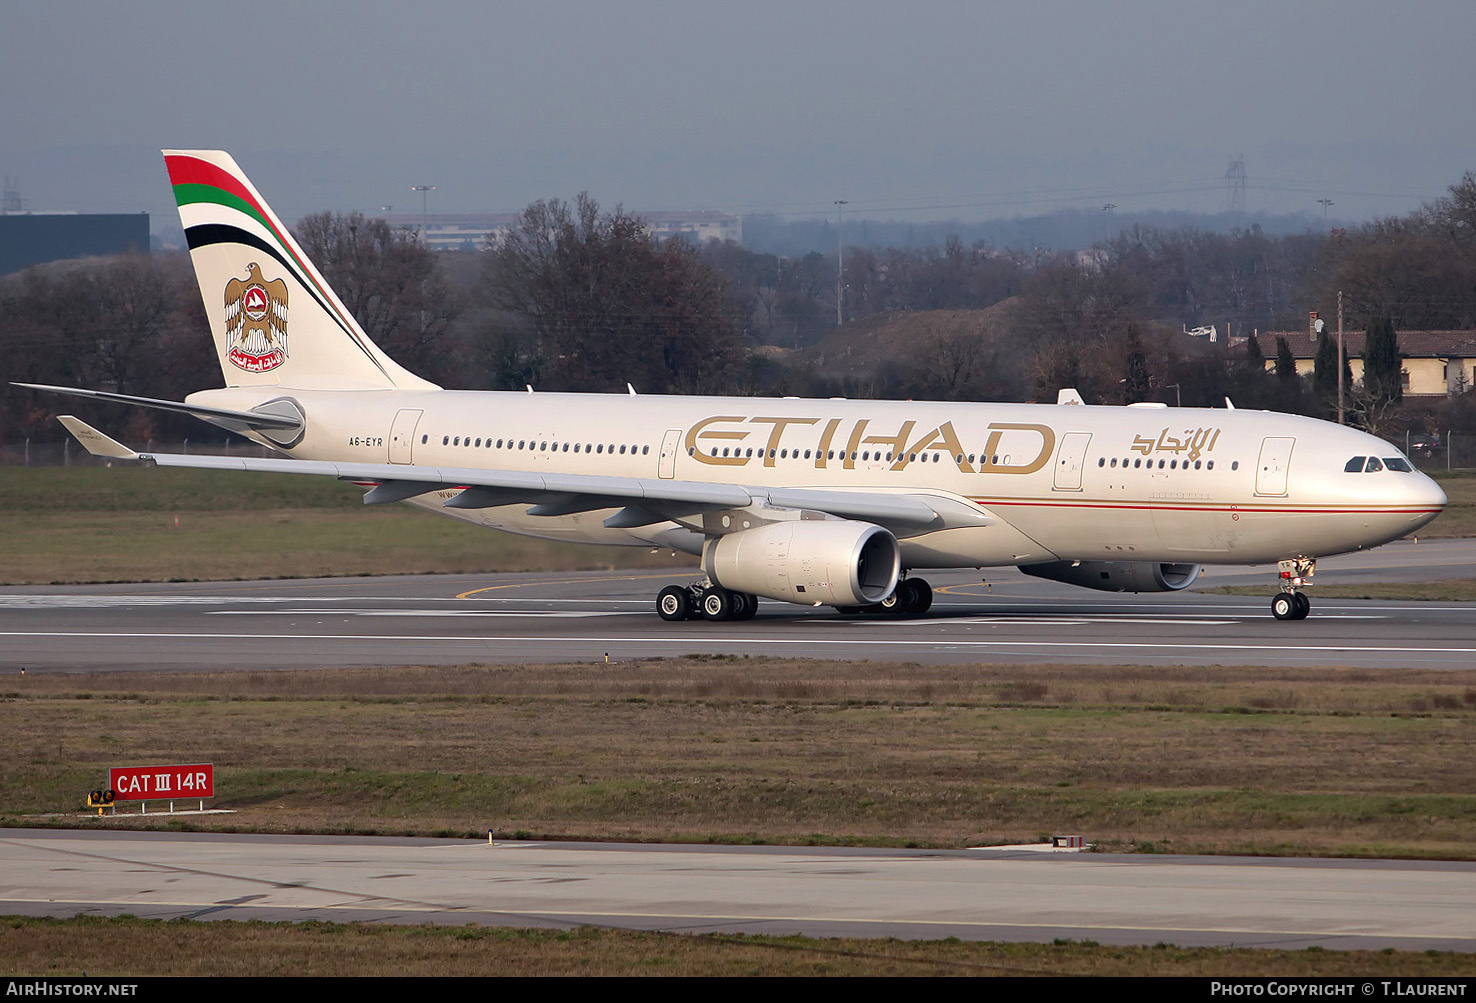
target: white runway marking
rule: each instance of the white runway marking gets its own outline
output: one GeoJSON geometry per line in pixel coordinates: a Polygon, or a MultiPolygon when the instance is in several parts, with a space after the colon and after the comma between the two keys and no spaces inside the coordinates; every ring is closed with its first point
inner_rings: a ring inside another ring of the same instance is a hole
{"type": "Polygon", "coordinates": [[[526,617],[551,618],[576,618],[629,615],[619,611],[577,611],[531,610],[526,611],[440,610],[336,609],[330,610],[308,609],[283,609],[279,610],[210,610],[204,615],[219,616],[283,616],[332,615],[393,618],[398,617],[471,618],[503,618],[526,617]]]}
{"type": "MultiPolygon", "coordinates": [[[[1091,617],[1049,616],[1034,617],[1018,616],[992,616],[910,619],[899,621],[911,625],[949,626],[953,625],[1006,626],[1082,626],[1100,623],[1119,624],[1127,623],[1151,625],[1221,626],[1236,624],[1239,620],[1227,619],[1202,619],[1192,614],[1177,618],[1153,618],[1130,614],[1119,616],[1091,617]]],[[[854,624],[870,626],[892,626],[899,622],[880,619],[857,619],[854,624]]],[[[833,622],[813,620],[807,622],[833,622]]],[[[1265,618],[1263,613],[1256,618],[1265,618]]]]}
{"type": "MultiPolygon", "coordinates": [[[[275,634],[188,632],[83,632],[3,631],[0,637],[25,638],[84,638],[126,640],[277,640],[299,642],[307,638],[325,641],[448,643],[484,643],[494,642],[567,646],[591,643],[617,644],[631,643],[685,647],[714,646],[834,646],[838,637],[810,637],[758,638],[747,635],[670,634],[662,636],[552,637],[521,635],[466,635],[462,636],[383,634],[275,634]]],[[[1260,644],[1112,641],[1071,641],[1055,638],[1038,641],[1010,640],[984,640],[949,636],[925,640],[870,638],[859,643],[879,646],[925,648],[976,648],[982,650],[1015,649],[1151,650],[1273,653],[1281,656],[1291,652],[1353,652],[1385,655],[1440,654],[1476,655],[1476,646],[1357,645],[1299,644],[1293,641],[1260,644]]]]}

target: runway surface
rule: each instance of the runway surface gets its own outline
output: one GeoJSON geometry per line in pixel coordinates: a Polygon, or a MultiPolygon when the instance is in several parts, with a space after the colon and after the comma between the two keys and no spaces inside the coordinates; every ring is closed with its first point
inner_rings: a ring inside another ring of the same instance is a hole
{"type": "MultiPolygon", "coordinates": [[[[1264,586],[1263,596],[1242,597],[1181,593],[1109,594],[1033,579],[1011,569],[928,574],[937,598],[928,617],[906,621],[848,618],[833,611],[763,601],[755,621],[663,623],[654,613],[654,594],[664,585],[691,579],[692,571],[443,576],[0,589],[0,672],[226,668],[298,668],[332,666],[624,660],[706,653],[935,662],[1066,661],[1084,663],[1296,665],[1374,667],[1466,668],[1476,664],[1476,604],[1320,599],[1312,586],[1313,615],[1303,622],[1277,622],[1269,615],[1275,568],[1209,568],[1201,583],[1264,586]]],[[[1319,561],[1318,584],[1476,577],[1476,540],[1395,543],[1380,550],[1319,561]]]]}
{"type": "MultiPolygon", "coordinates": [[[[40,915],[91,913],[169,917],[351,920],[560,926],[589,923],[626,928],[1037,941],[1063,937],[1113,943],[1476,950],[1476,865],[1468,863],[1249,859],[1013,852],[552,844],[161,833],[0,831],[0,911],[40,915]]],[[[751,623],[662,623],[652,611],[655,592],[690,573],[612,572],[0,589],[0,671],[67,671],[595,660],[719,653],[939,662],[1018,661],[1457,667],[1476,665],[1476,605],[1318,600],[1306,622],[1276,622],[1267,613],[1275,569],[1211,569],[1206,583],[1263,585],[1265,595],[1249,598],[1192,594],[1116,595],[1087,592],[1002,570],[931,575],[938,601],[928,618],[910,621],[863,620],[766,601],[751,623]]],[[[1318,583],[1476,577],[1476,540],[1407,544],[1320,562],[1318,583]]]]}
{"type": "Polygon", "coordinates": [[[1476,863],[1095,855],[982,850],[950,851],[522,843],[497,844],[450,840],[200,834],[0,830],[0,912],[50,916],[131,914],[154,918],[302,920],[568,927],[581,924],[694,933],[715,932],[1024,941],[1072,938],[1111,943],[1357,949],[1476,950],[1476,863]]]}

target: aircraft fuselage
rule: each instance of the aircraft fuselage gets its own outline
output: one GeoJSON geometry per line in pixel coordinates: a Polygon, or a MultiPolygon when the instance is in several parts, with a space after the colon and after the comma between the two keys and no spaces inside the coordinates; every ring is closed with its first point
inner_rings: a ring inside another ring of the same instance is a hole
{"type": "MultiPolygon", "coordinates": [[[[231,388],[193,394],[189,402],[243,410],[286,397],[306,416],[303,434],[286,449],[296,458],[405,465],[474,468],[899,494],[936,497],[979,515],[899,537],[904,567],[954,567],[1087,560],[1249,564],[1302,555],[1317,557],[1376,546],[1414,531],[1438,515],[1446,500],[1438,485],[1418,471],[1391,469],[1382,461],[1403,458],[1391,445],[1360,431],[1309,418],[1261,411],[1181,408],[401,390],[328,391],[282,388],[231,388]],[[1377,457],[1383,470],[1345,470],[1353,456],[1377,457]]],[[[529,515],[525,504],[471,509],[442,508],[455,488],[420,496],[416,503],[491,527],[539,537],[602,544],[687,547],[660,527],[610,528],[603,524],[614,507],[561,516],[529,515]]]]}

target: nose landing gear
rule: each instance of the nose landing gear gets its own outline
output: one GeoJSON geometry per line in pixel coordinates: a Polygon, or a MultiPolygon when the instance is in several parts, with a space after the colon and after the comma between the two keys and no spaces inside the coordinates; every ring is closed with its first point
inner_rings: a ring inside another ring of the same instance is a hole
{"type": "Polygon", "coordinates": [[[1294,559],[1277,562],[1281,591],[1271,600],[1272,615],[1279,620],[1301,620],[1307,617],[1311,609],[1310,599],[1300,589],[1309,584],[1315,572],[1316,558],[1298,557],[1294,559]]]}

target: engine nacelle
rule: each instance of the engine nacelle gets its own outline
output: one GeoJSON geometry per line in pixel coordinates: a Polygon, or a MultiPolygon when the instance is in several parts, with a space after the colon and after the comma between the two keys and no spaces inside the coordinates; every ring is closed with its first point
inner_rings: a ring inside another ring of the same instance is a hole
{"type": "Polygon", "coordinates": [[[1199,576],[1200,566],[1196,564],[1145,562],[1085,561],[1078,562],[1058,561],[1045,563],[1019,566],[1020,571],[1033,576],[1091,589],[1114,592],[1157,592],[1182,590],[1192,584],[1199,576]]]}
{"type": "Polygon", "coordinates": [[[813,605],[870,605],[881,601],[895,590],[900,570],[900,550],[894,535],[878,525],[848,520],[802,520],[761,526],[709,540],[704,548],[703,567],[709,577],[724,588],[778,600],[813,605]]]}

